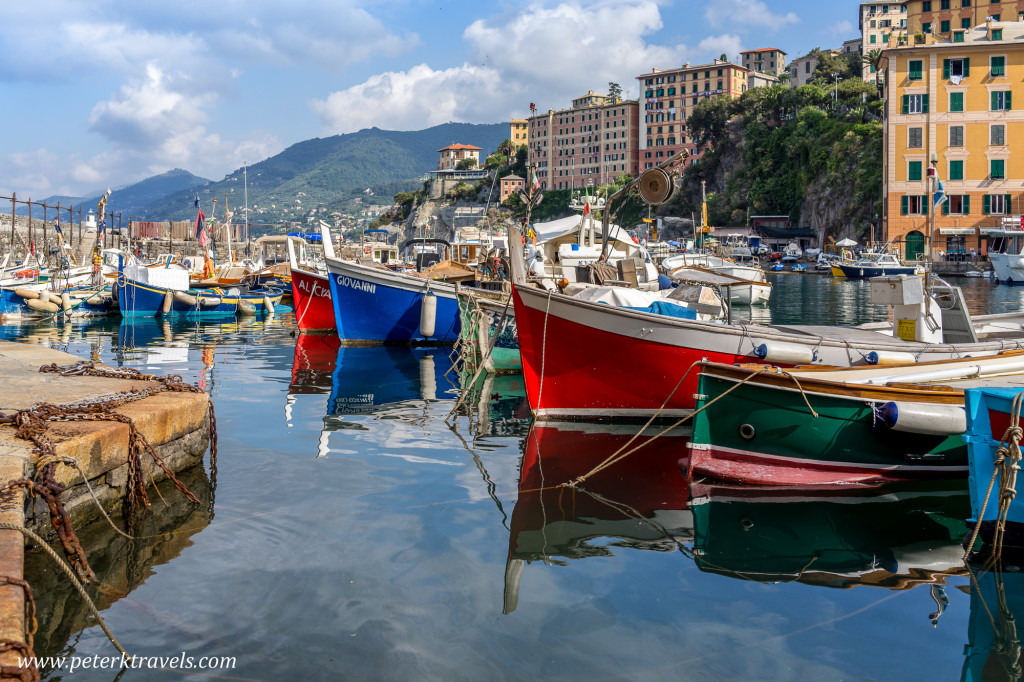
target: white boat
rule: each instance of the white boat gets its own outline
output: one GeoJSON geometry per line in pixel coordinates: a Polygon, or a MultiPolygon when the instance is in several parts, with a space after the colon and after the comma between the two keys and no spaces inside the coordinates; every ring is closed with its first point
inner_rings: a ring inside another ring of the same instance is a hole
{"type": "Polygon", "coordinates": [[[1009,284],[1017,284],[1024,283],[1024,230],[1019,229],[989,230],[990,242],[988,256],[993,268],[995,278],[1002,282],[1009,284]]]}
{"type": "Polygon", "coordinates": [[[783,256],[782,261],[788,263],[797,261],[803,255],[803,251],[801,250],[796,242],[790,242],[783,251],[783,256]]]}

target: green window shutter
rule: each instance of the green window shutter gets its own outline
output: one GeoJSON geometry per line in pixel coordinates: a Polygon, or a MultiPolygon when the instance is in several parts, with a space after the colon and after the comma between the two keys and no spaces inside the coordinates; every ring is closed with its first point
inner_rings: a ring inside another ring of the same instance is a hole
{"type": "Polygon", "coordinates": [[[950,59],[943,59],[943,79],[949,79],[950,75],[950,59]]]}
{"type": "Polygon", "coordinates": [[[991,196],[987,194],[983,196],[983,214],[987,215],[990,214],[991,196]]]}
{"type": "Polygon", "coordinates": [[[949,201],[948,199],[942,203],[942,211],[943,215],[949,215],[949,201]]]}
{"type": "MultiPolygon", "coordinates": [[[[909,208],[909,198],[906,194],[901,197],[901,215],[907,215],[909,208]]],[[[986,195],[986,199],[988,198],[986,195]]]]}
{"type": "Polygon", "coordinates": [[[912,161],[908,163],[908,181],[920,181],[922,178],[922,163],[919,161],[912,161]]]}
{"type": "Polygon", "coordinates": [[[1004,194],[1004,214],[1008,215],[1012,215],[1011,206],[1011,194],[1004,194]]]}
{"type": "Polygon", "coordinates": [[[963,61],[963,75],[965,78],[970,76],[970,59],[966,57],[963,61]]]}
{"type": "Polygon", "coordinates": [[[1011,102],[1012,91],[1006,90],[1004,97],[1004,109],[1008,111],[1012,109],[1011,102]]]}
{"type": "Polygon", "coordinates": [[[970,214],[970,195],[963,195],[963,209],[962,211],[964,215],[970,214]]]}
{"type": "Polygon", "coordinates": [[[991,100],[990,111],[997,111],[998,101],[998,93],[994,91],[991,94],[991,100]]]}
{"type": "Polygon", "coordinates": [[[902,95],[902,114],[909,114],[909,95],[902,95]]]}
{"type": "Polygon", "coordinates": [[[922,113],[929,113],[929,95],[925,93],[922,97],[922,113]]]}

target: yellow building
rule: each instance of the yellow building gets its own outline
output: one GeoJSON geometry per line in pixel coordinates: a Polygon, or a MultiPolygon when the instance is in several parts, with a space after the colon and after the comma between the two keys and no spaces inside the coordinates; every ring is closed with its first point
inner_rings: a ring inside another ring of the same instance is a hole
{"type": "Polygon", "coordinates": [[[885,52],[886,109],[884,179],[886,238],[903,243],[908,259],[923,253],[928,235],[933,235],[932,249],[947,253],[984,251],[987,244],[986,230],[1000,226],[1004,220],[1018,220],[1024,206],[1024,153],[1012,153],[1024,139],[1024,86],[1024,22],[987,22],[973,29],[952,29],[949,38],[935,43],[929,35],[925,44],[892,49],[885,52]],[[934,232],[929,221],[930,165],[948,198],[934,215],[934,232]],[[1013,103],[1014,90],[1018,90],[1016,110],[1013,103]]]}
{"type": "Polygon", "coordinates": [[[1024,0],[999,1],[995,0],[907,0],[903,3],[906,7],[907,31],[911,37],[916,34],[934,34],[940,37],[948,37],[953,29],[967,29],[984,24],[987,18],[991,17],[993,21],[1017,21],[1024,12],[1024,0]]]}
{"type": "Polygon", "coordinates": [[[510,122],[510,139],[516,147],[523,145],[528,145],[529,141],[528,130],[529,128],[527,119],[512,119],[510,122]]]}

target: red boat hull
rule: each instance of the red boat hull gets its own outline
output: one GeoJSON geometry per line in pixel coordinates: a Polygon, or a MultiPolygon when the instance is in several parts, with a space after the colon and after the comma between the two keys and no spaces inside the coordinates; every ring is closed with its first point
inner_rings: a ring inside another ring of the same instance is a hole
{"type": "Polygon", "coordinates": [[[292,272],[292,287],[296,320],[300,332],[325,334],[336,333],[336,324],[329,287],[328,276],[309,272],[294,268],[292,272]]]}

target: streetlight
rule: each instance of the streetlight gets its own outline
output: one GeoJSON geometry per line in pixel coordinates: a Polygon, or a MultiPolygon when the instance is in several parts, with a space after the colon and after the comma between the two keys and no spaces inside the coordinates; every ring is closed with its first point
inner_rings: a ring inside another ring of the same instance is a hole
{"type": "Polygon", "coordinates": [[[833,73],[832,76],[835,80],[835,85],[834,100],[837,104],[838,98],[838,81],[840,74],[838,73],[833,73]]]}

